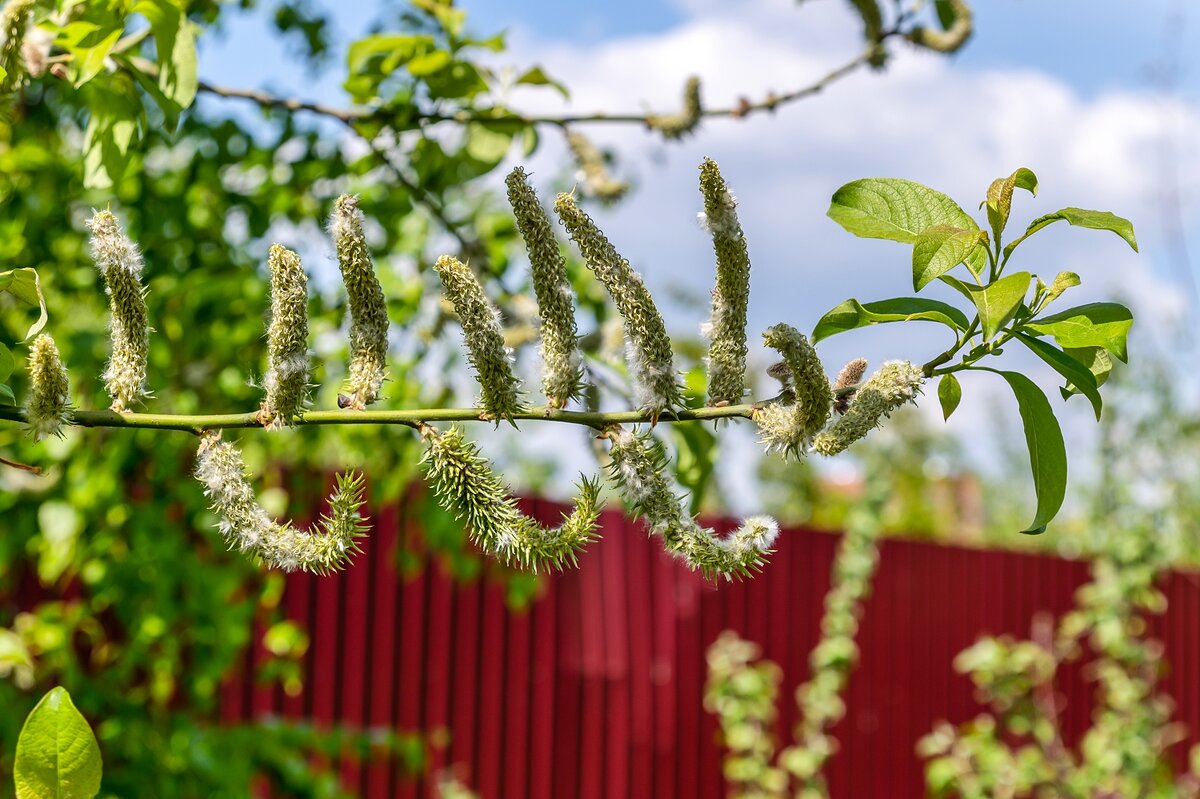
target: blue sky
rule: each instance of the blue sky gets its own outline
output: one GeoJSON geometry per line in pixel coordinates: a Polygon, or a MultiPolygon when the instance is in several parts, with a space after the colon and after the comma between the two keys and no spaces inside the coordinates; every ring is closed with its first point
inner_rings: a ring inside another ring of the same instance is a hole
{"type": "MultiPolygon", "coordinates": [[[[1189,187],[1200,185],[1200,118],[1193,52],[1200,52],[1200,8],[1188,0],[1144,0],[1136,5],[1104,0],[975,0],[977,33],[963,52],[949,59],[902,48],[884,74],[858,74],[819,96],[765,117],[707,123],[691,140],[668,146],[642,130],[599,125],[586,132],[619,153],[622,171],[639,189],[613,211],[597,214],[604,228],[661,297],[674,285],[705,295],[712,270],[710,245],[696,223],[695,166],[705,154],[717,159],[739,199],[754,265],[750,325],[756,331],[782,320],[808,330],[823,312],[850,296],[865,300],[911,294],[909,254],[901,244],[853,239],[824,217],[829,197],[840,184],[865,176],[902,176],[941,188],[971,211],[991,180],[1020,166],[1033,167],[1043,182],[1039,198],[1018,197],[1012,227],[1066,205],[1112,210],[1134,220],[1142,247],[1136,256],[1110,234],[1053,227],[1022,249],[1022,267],[1049,279],[1062,268],[1080,273],[1084,285],[1072,291],[1076,303],[1124,296],[1141,318],[1132,343],[1133,354],[1185,347],[1192,362],[1198,349],[1174,331],[1191,317],[1192,275],[1178,245],[1200,253],[1200,223],[1189,187]],[[1178,83],[1168,88],[1152,77],[1178,58],[1178,83]],[[1172,185],[1181,187],[1182,204],[1168,202],[1172,185]]],[[[461,0],[477,33],[510,30],[510,60],[517,64],[542,63],[574,91],[570,106],[544,92],[513,96],[513,104],[531,111],[675,108],[684,78],[698,73],[713,104],[804,85],[859,51],[858,24],[840,0],[657,0],[551,4],[534,0],[461,0]]],[[[340,64],[319,81],[287,73],[281,42],[249,19],[203,49],[200,72],[215,83],[258,86],[329,102],[342,102],[340,64]]],[[[833,365],[863,354],[876,364],[887,358],[921,359],[944,348],[944,333],[926,327],[909,333],[879,328],[829,339],[821,354],[833,365]]],[[[964,379],[966,399],[948,428],[974,444],[991,424],[997,397],[1012,424],[1012,404],[986,376],[964,379]]],[[[336,4],[336,23],[343,41],[362,34],[382,6],[371,1],[336,4]]],[[[1075,400],[1060,412],[1072,451],[1084,452],[1094,428],[1085,403],[1075,400]]],[[[554,136],[531,163],[535,176],[562,174],[563,149],[554,136]]],[[[1011,361],[1036,375],[1058,404],[1053,375],[1031,356],[1011,361]]],[[[667,318],[675,329],[696,329],[692,312],[679,308],[667,318]]],[[[925,411],[937,417],[936,401],[927,396],[925,411]]]]}

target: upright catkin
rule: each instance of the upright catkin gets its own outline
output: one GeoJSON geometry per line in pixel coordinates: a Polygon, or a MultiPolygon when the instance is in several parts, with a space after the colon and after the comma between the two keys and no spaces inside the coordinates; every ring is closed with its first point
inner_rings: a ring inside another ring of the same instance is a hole
{"type": "Polygon", "coordinates": [[[219,518],[218,527],[231,548],[259,558],[270,567],[289,572],[299,570],[323,575],[344,568],[360,550],[358,543],[368,529],[361,512],[364,484],[361,475],[339,475],[337,489],[329,498],[327,511],[318,524],[318,531],[300,531],[288,523],[277,523],[256,500],[241,453],[233,443],[222,441],[219,433],[209,432],[202,437],[198,451],[195,473],[219,518]]]}
{"type": "Polygon", "coordinates": [[[839,372],[832,386],[835,394],[835,411],[839,414],[844,414],[848,408],[854,397],[857,385],[861,382],[868,364],[867,360],[860,357],[849,361],[839,372]]]}
{"type": "Polygon", "coordinates": [[[641,409],[655,419],[663,412],[682,405],[682,397],[671,346],[664,322],[642,278],[618,252],[586,213],[580,208],[571,195],[564,193],[558,195],[555,208],[560,220],[579,249],[587,265],[606,288],[624,321],[627,360],[634,386],[636,399],[641,409]]]}
{"type": "Polygon", "coordinates": [[[434,267],[441,281],[446,297],[451,301],[460,320],[469,361],[475,371],[477,380],[481,387],[480,405],[489,419],[512,421],[514,415],[525,409],[520,394],[520,383],[513,370],[513,355],[505,344],[498,311],[487,299],[482,287],[470,268],[452,256],[441,256],[434,267]]]}
{"type": "Polygon", "coordinates": [[[507,193],[516,220],[530,257],[532,282],[539,309],[543,389],[549,408],[564,408],[569,400],[579,396],[583,380],[582,359],[579,348],[573,293],[567,274],[566,265],[553,231],[550,220],[529,183],[524,169],[517,167],[507,177],[507,193]]]}
{"type": "Polygon", "coordinates": [[[110,358],[102,376],[114,412],[126,412],[148,395],[145,386],[147,371],[149,331],[147,307],[142,283],[143,261],[139,249],[123,232],[116,217],[110,211],[98,211],[90,221],[92,256],[103,278],[110,301],[110,358]]]}
{"type": "Polygon", "coordinates": [[[736,213],[736,200],[728,188],[715,162],[706,157],[700,168],[700,185],[705,207],[699,218],[712,237],[716,261],[716,283],[712,292],[711,318],[705,330],[710,342],[708,357],[708,405],[734,404],[740,402],[745,392],[745,380],[747,349],[747,310],[749,294],[750,264],[746,239],[736,213]]]}
{"type": "Polygon", "coordinates": [[[310,364],[308,350],[308,303],[307,280],[298,254],[279,244],[272,244],[268,256],[268,270],[270,274],[271,310],[267,333],[268,345],[268,369],[264,378],[264,395],[259,416],[261,422],[270,429],[293,424],[294,417],[303,412],[308,398],[310,364]]]}
{"type": "Polygon", "coordinates": [[[386,302],[363,232],[363,216],[355,196],[343,194],[336,202],[329,224],[330,233],[335,245],[339,266],[347,293],[350,318],[350,356],[346,389],[342,405],[361,411],[378,400],[386,374],[389,323],[386,302]]]}
{"type": "Polygon", "coordinates": [[[54,340],[47,334],[41,334],[32,342],[28,362],[28,369],[30,385],[25,407],[25,417],[28,428],[36,441],[50,435],[61,435],[61,429],[70,417],[69,377],[54,340]]]}

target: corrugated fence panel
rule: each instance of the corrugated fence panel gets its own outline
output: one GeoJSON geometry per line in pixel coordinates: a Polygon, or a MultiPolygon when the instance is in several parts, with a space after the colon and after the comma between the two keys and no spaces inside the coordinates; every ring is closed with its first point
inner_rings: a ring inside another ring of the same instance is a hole
{"type": "MultiPolygon", "coordinates": [[[[715,722],[702,708],[706,647],[727,627],[756,642],[785,670],[776,735],[786,742],[797,717],[792,694],[808,674],[808,654],[815,642],[837,536],[801,530],[785,531],[771,564],[752,582],[709,584],[660,551],[659,544],[614,511],[603,515],[604,538],[582,556],[579,568],[545,579],[536,602],[522,611],[508,608],[503,587],[492,578],[460,583],[420,550],[418,531],[403,505],[381,513],[365,552],[348,573],[322,578],[289,576],[282,607],[311,637],[304,692],[292,697],[248,679],[267,655],[257,647],[223,689],[222,717],[231,720],[267,714],[427,733],[432,772],[416,781],[390,767],[347,760],[339,765],[348,791],[373,799],[433,796],[437,770],[448,769],[488,799],[671,799],[716,799],[723,795],[715,722]],[[415,543],[418,568],[399,573],[397,547],[415,543]]],[[[1087,563],[1033,555],[975,550],[887,539],[859,633],[862,662],[849,681],[846,717],[833,730],[841,745],[827,769],[834,798],[924,796],[922,763],[914,756],[915,743],[940,720],[963,722],[979,713],[969,681],[952,670],[954,656],[984,634],[1028,635],[1035,614],[1064,612],[1087,575],[1087,563]]],[[[1200,727],[1200,638],[1194,631],[1200,608],[1200,581],[1194,573],[1174,573],[1163,583],[1170,611],[1150,625],[1172,666],[1163,686],[1178,702],[1177,715],[1194,734],[1200,727]]],[[[1078,665],[1061,674],[1058,686],[1068,740],[1075,739],[1088,723],[1091,688],[1078,665]]],[[[532,500],[525,507],[546,521],[557,523],[561,507],[532,500]]]]}

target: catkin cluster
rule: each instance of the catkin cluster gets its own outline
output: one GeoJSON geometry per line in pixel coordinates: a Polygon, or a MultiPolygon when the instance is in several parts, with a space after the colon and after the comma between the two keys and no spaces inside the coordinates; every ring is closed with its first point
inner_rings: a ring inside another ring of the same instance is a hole
{"type": "Polygon", "coordinates": [[[269,567],[288,571],[301,570],[318,574],[325,574],[345,567],[353,555],[359,552],[358,540],[365,535],[367,529],[360,511],[363,504],[363,478],[352,474],[339,476],[337,489],[329,498],[327,511],[319,523],[317,531],[300,531],[288,523],[278,523],[257,503],[240,451],[231,443],[222,441],[219,434],[209,433],[202,439],[197,456],[195,473],[219,518],[218,527],[231,548],[259,558],[269,567]]]}
{"type": "Polygon", "coordinates": [[[475,370],[481,389],[480,405],[488,419],[512,421],[513,416],[525,409],[520,397],[519,382],[513,371],[513,359],[511,351],[505,344],[498,310],[488,300],[481,285],[470,268],[452,256],[441,256],[433,266],[441,281],[445,295],[452,302],[460,320],[469,361],[475,370]]]}
{"type": "Polygon", "coordinates": [[[588,197],[593,197],[606,204],[615,202],[620,199],[628,192],[630,184],[612,176],[607,160],[599,148],[585,135],[576,131],[569,131],[566,137],[568,147],[577,167],[576,179],[580,182],[581,192],[588,197]]]}
{"type": "Polygon", "coordinates": [[[110,211],[98,211],[89,222],[93,258],[103,278],[110,301],[110,359],[102,377],[111,400],[111,410],[118,412],[128,411],[148,395],[145,385],[147,370],[149,335],[148,312],[142,283],[143,261],[138,247],[123,232],[115,216],[110,211]]]}
{"type": "Polygon", "coordinates": [[[494,473],[490,463],[482,457],[476,445],[466,439],[461,428],[454,426],[444,433],[425,426],[426,451],[422,461],[428,481],[443,508],[463,522],[477,546],[505,562],[533,570],[559,568],[575,564],[578,553],[595,538],[600,510],[598,483],[585,478],[578,484],[579,494],[572,513],[564,516],[560,527],[546,529],[520,511],[505,485],[494,473]]]}
{"type": "Polygon", "coordinates": [[[350,342],[349,373],[342,405],[359,411],[378,400],[386,374],[389,323],[386,303],[363,232],[363,216],[355,196],[343,195],[336,202],[329,224],[329,231],[334,243],[340,270],[347,293],[351,321],[349,334],[350,342]]]}
{"type": "Polygon", "coordinates": [[[647,127],[658,132],[666,140],[676,140],[684,138],[698,127],[703,114],[700,79],[696,76],[691,76],[686,81],[683,94],[683,108],[675,113],[649,116],[646,121],[647,127]]]}
{"type": "Polygon", "coordinates": [[[663,319],[641,277],[622,256],[569,194],[560,193],[554,206],[562,223],[582,254],[587,265],[606,288],[624,321],[627,357],[638,405],[655,419],[662,413],[682,405],[682,396],[671,345],[663,319]]]}
{"type": "Polygon", "coordinates": [[[906,403],[914,401],[924,379],[922,369],[906,361],[892,361],[884,364],[869,380],[862,384],[844,413],[827,431],[817,436],[813,445],[814,450],[823,455],[830,456],[840,453],[853,443],[863,438],[882,423],[890,414],[906,403]]]}
{"type": "Polygon", "coordinates": [[[605,432],[610,443],[611,475],[630,511],[647,522],[653,532],[662,537],[665,548],[708,578],[744,576],[756,571],[764,564],[779,531],[777,521],[765,516],[750,517],[736,530],[724,537],[717,536],[713,530],[701,526],[683,505],[666,475],[667,464],[663,450],[648,434],[639,434],[617,427],[605,432]]]}
{"type": "Polygon", "coordinates": [[[578,396],[582,387],[582,358],[579,348],[572,289],[566,271],[566,265],[548,217],[526,177],[524,170],[517,166],[507,177],[508,198],[530,257],[532,282],[539,310],[543,384],[548,407],[554,409],[565,407],[569,400],[578,396]]]}
{"type": "Polygon", "coordinates": [[[60,435],[63,424],[69,420],[70,414],[69,383],[68,375],[54,340],[48,334],[41,334],[33,342],[30,349],[28,368],[30,387],[25,407],[26,424],[37,441],[49,435],[60,435]]]}
{"type": "Polygon", "coordinates": [[[294,417],[301,414],[307,402],[310,365],[308,350],[307,280],[298,254],[278,244],[273,244],[269,250],[268,261],[271,291],[271,309],[268,330],[268,369],[263,379],[264,395],[259,418],[266,427],[275,428],[292,425],[294,417]]]}
{"type": "Polygon", "coordinates": [[[706,158],[700,168],[700,186],[705,207],[699,219],[711,235],[716,259],[716,284],[713,290],[711,320],[703,329],[710,341],[707,363],[709,372],[708,389],[708,403],[713,406],[739,403],[745,391],[747,344],[746,333],[750,264],[746,240],[736,213],[736,200],[728,188],[715,162],[706,158]]]}

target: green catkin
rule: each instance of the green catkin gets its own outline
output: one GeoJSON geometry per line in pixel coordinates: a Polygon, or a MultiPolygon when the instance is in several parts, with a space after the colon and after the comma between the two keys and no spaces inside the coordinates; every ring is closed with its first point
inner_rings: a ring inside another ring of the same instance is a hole
{"type": "Polygon", "coordinates": [[[329,498],[327,511],[318,524],[319,531],[299,531],[289,523],[278,523],[257,503],[240,451],[231,443],[222,441],[219,433],[209,432],[203,437],[198,452],[195,473],[220,520],[218,527],[231,548],[261,559],[267,566],[288,572],[298,570],[322,575],[343,569],[360,550],[358,542],[366,533],[368,528],[361,513],[363,502],[363,478],[359,475],[339,475],[337,489],[329,498]]]}
{"type": "Polygon", "coordinates": [[[764,332],[764,342],[782,355],[788,376],[783,381],[786,390],[780,401],[768,403],[755,409],[754,418],[761,435],[760,441],[769,450],[780,450],[785,455],[799,456],[806,452],[816,435],[824,428],[830,417],[834,396],[823,367],[812,345],[804,335],[788,325],[778,324],[764,332]]]}
{"type": "Polygon", "coordinates": [[[973,33],[973,13],[966,0],[949,0],[948,4],[953,14],[954,22],[943,32],[920,26],[913,28],[907,35],[908,40],[918,46],[941,53],[947,54],[956,52],[964,46],[973,33]]]}
{"type": "Polygon", "coordinates": [[[618,179],[612,175],[603,153],[583,134],[571,130],[566,137],[568,147],[575,161],[578,170],[576,178],[580,181],[582,193],[586,196],[595,198],[606,204],[615,202],[623,197],[629,190],[629,183],[618,179]]]}
{"type": "Polygon", "coordinates": [[[143,261],[139,249],[123,232],[115,216],[109,210],[95,213],[89,224],[93,258],[104,280],[110,301],[110,358],[102,377],[111,400],[111,410],[124,413],[148,395],[145,386],[147,367],[149,334],[148,315],[144,288],[141,283],[143,261]]]}
{"type": "Polygon", "coordinates": [[[533,286],[539,309],[543,387],[548,407],[556,409],[565,407],[570,399],[579,397],[583,381],[582,359],[579,349],[572,288],[567,276],[566,265],[548,217],[521,167],[517,167],[506,178],[508,198],[530,257],[533,286]]]}
{"type": "Polygon", "coordinates": [[[558,216],[582,254],[585,262],[607,289],[624,321],[627,360],[634,385],[636,400],[643,411],[649,413],[654,420],[663,412],[682,405],[682,394],[674,365],[671,344],[662,318],[642,278],[618,252],[586,213],[581,210],[571,194],[558,194],[555,206],[558,216]]]}
{"type": "Polygon", "coordinates": [[[465,264],[450,256],[441,256],[434,267],[442,283],[446,297],[451,301],[460,320],[469,361],[474,369],[481,388],[480,404],[486,417],[495,420],[512,420],[513,415],[525,409],[520,397],[520,383],[513,371],[513,360],[511,352],[505,344],[498,311],[487,299],[477,278],[465,264]]]}
{"type": "Polygon", "coordinates": [[[0,36],[4,36],[0,43],[0,68],[6,73],[0,79],[0,105],[6,105],[23,84],[27,76],[23,47],[31,16],[37,0],[8,0],[0,14],[0,36]]]}
{"type": "Polygon", "coordinates": [[[715,162],[706,158],[700,168],[700,185],[705,207],[699,218],[712,237],[716,261],[716,284],[713,290],[711,320],[703,331],[711,339],[707,361],[709,374],[708,405],[734,404],[741,401],[745,388],[747,345],[746,331],[750,265],[746,240],[736,213],[736,200],[728,188],[715,162]]]}
{"type": "Polygon", "coordinates": [[[70,418],[69,378],[55,342],[48,334],[41,334],[32,342],[28,362],[30,388],[25,407],[25,416],[29,431],[37,441],[49,435],[61,435],[61,428],[70,418]]]}
{"type": "Polygon", "coordinates": [[[698,126],[703,114],[700,79],[696,76],[691,76],[686,81],[683,94],[683,109],[677,113],[649,116],[646,121],[647,127],[658,132],[667,140],[679,140],[693,132],[698,126]]]}
{"type": "Polygon", "coordinates": [[[906,361],[891,361],[886,363],[867,381],[861,385],[845,413],[828,431],[816,437],[813,448],[822,455],[831,456],[842,452],[850,445],[866,436],[894,411],[906,403],[914,401],[924,378],[921,368],[906,361]]]}
{"type": "Polygon", "coordinates": [[[329,227],[335,246],[340,269],[347,292],[350,317],[350,355],[346,393],[339,401],[345,407],[361,411],[378,400],[386,373],[389,322],[386,303],[363,232],[363,216],[355,196],[343,195],[336,201],[329,227]]]}
{"type": "Polygon", "coordinates": [[[267,332],[268,346],[268,369],[264,378],[264,394],[259,416],[261,423],[273,429],[293,424],[293,418],[303,412],[308,398],[310,364],[308,350],[308,302],[307,279],[297,254],[279,244],[272,244],[268,255],[271,295],[271,313],[267,332]]]}
{"type": "Polygon", "coordinates": [[[832,386],[835,394],[835,411],[839,414],[844,414],[853,400],[855,393],[855,387],[861,382],[868,364],[867,360],[863,358],[856,358],[847,363],[839,372],[832,386]]]}
{"type": "Polygon", "coordinates": [[[666,550],[679,557],[708,579],[742,577],[759,570],[764,563],[778,534],[778,524],[771,517],[757,516],[746,519],[740,528],[724,537],[718,537],[711,529],[702,527],[684,507],[682,498],[676,494],[666,475],[667,464],[664,452],[649,434],[639,434],[617,427],[604,433],[610,442],[611,475],[631,513],[646,520],[652,532],[661,536],[666,550]]]}
{"type": "Polygon", "coordinates": [[[491,465],[475,444],[465,439],[462,429],[456,425],[443,433],[425,425],[421,430],[427,446],[422,461],[427,480],[442,507],[464,523],[474,543],[482,550],[508,563],[535,571],[576,565],[578,554],[596,537],[600,508],[598,482],[584,478],[578,485],[579,494],[572,512],[563,516],[563,524],[549,530],[522,513],[507,488],[494,473],[491,465]]]}

